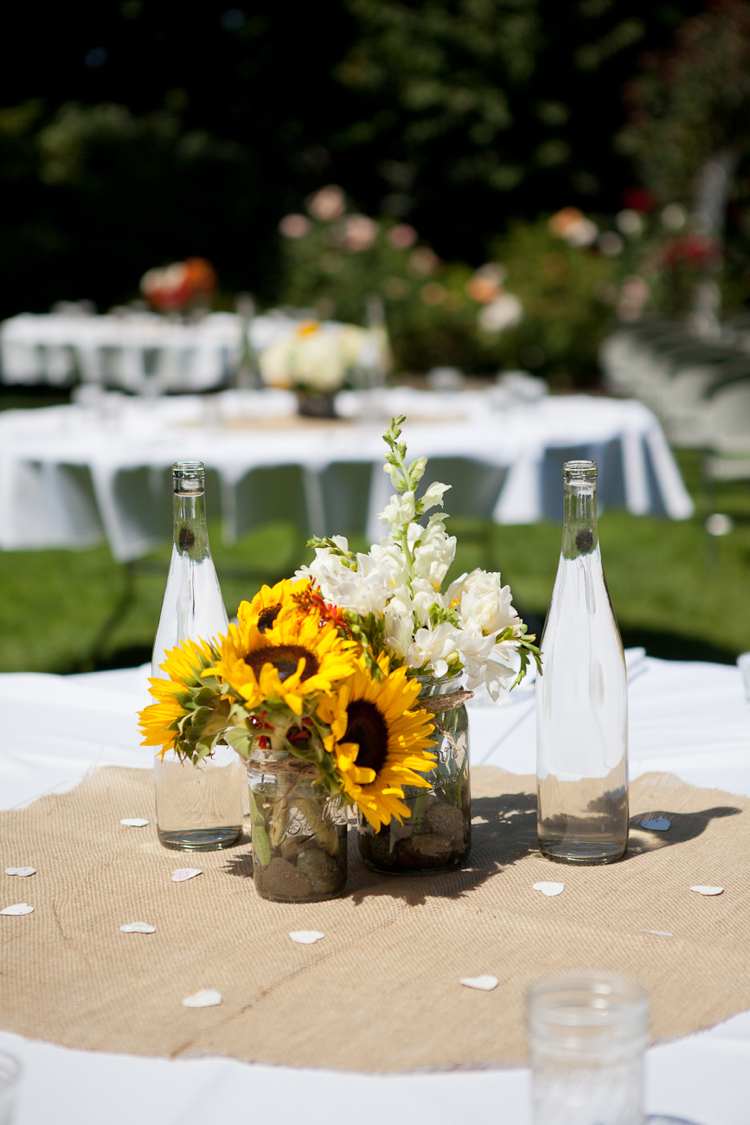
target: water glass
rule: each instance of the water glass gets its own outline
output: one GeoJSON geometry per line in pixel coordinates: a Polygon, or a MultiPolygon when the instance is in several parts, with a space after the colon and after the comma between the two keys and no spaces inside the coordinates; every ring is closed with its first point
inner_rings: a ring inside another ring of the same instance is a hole
{"type": "Polygon", "coordinates": [[[12,1125],[15,1116],[16,1100],[20,1083],[21,1067],[17,1060],[9,1054],[0,1051],[0,1125],[12,1125]]]}
{"type": "Polygon", "coordinates": [[[537,981],[529,991],[529,1031],[533,1093],[533,1125],[643,1125],[644,1054],[648,1031],[648,1000],[641,986],[631,980],[604,972],[582,972],[553,976],[537,981]]]}
{"type": "Polygon", "coordinates": [[[750,704],[750,652],[746,652],[738,656],[736,662],[742,677],[746,699],[750,704]]]}

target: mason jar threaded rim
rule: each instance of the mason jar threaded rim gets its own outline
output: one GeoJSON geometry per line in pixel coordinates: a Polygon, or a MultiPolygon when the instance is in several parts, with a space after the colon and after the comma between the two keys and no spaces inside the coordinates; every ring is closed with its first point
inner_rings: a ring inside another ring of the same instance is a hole
{"type": "Polygon", "coordinates": [[[648,1035],[649,1007],[647,993],[637,981],[613,973],[582,971],[558,974],[538,980],[531,985],[528,995],[528,1016],[529,1032],[532,1043],[554,1045],[556,1049],[597,1053],[619,1044],[640,1043],[648,1035]]]}

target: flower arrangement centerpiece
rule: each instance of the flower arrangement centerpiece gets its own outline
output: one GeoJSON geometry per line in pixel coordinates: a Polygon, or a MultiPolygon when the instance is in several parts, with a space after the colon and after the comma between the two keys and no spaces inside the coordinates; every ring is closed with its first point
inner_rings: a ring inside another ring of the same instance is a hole
{"type": "Polygon", "coordinates": [[[511,603],[510,588],[500,586],[500,575],[477,570],[461,577],[440,592],[457,544],[446,532],[443,513],[433,513],[424,525],[420,517],[442,505],[446,485],[432,484],[418,500],[416,493],[427,463],[423,457],[408,465],[398,418],[386,432],[386,468],[397,491],[382,515],[390,530],[368,553],[353,554],[345,538],[314,539],[315,559],[292,577],[242,603],[225,637],[184,642],[169,653],[162,667],[168,678],[151,680],[154,702],[140,714],[146,742],[198,762],[227,741],[249,765],[255,886],[263,896],[283,901],[311,901],[341,893],[345,879],[346,807],[357,809],[363,857],[381,870],[443,870],[460,864],[468,853],[470,824],[466,697],[482,683],[494,699],[517,684],[538,652],[511,603]]]}
{"type": "Polygon", "coordinates": [[[299,413],[306,416],[321,417],[335,417],[334,395],[358,372],[388,366],[387,346],[370,330],[353,325],[304,320],[298,326],[266,348],[259,357],[260,372],[264,385],[292,389],[297,393],[299,413]]]}
{"type": "Polygon", "coordinates": [[[140,290],[154,310],[164,313],[185,313],[191,308],[202,308],[206,312],[217,284],[217,276],[211,264],[203,258],[189,258],[184,261],[175,263],[162,268],[152,268],[145,273],[140,282],[140,290]]]}

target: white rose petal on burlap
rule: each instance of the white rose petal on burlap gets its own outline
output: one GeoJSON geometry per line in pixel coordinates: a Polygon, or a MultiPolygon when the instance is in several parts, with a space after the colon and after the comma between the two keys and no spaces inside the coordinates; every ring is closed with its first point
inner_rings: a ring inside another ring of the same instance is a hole
{"type": "Polygon", "coordinates": [[[189,1008],[202,1008],[216,1006],[220,1005],[223,1000],[222,994],[214,989],[204,989],[182,1000],[182,1005],[189,1008]]]}
{"type": "Polygon", "coordinates": [[[325,935],[318,931],[297,931],[288,933],[291,940],[299,944],[313,944],[322,939],[325,935]]]}
{"type": "Polygon", "coordinates": [[[131,827],[144,827],[149,824],[149,820],[144,818],[124,818],[120,820],[120,825],[131,827]]]}
{"type": "Polygon", "coordinates": [[[120,931],[124,933],[133,933],[150,934],[156,932],[156,927],[148,923],[141,921],[137,921],[120,926],[120,931]]]}
{"type": "Polygon", "coordinates": [[[181,882],[186,881],[202,873],[202,869],[186,868],[188,869],[179,869],[174,871],[171,877],[172,881],[177,882],[181,882]]]}
{"type": "Polygon", "coordinates": [[[17,868],[15,873],[19,877],[30,877],[36,873],[36,869],[30,866],[26,866],[17,868]]]}
{"type": "Polygon", "coordinates": [[[724,888],[720,886],[704,885],[696,885],[690,887],[691,890],[704,896],[714,896],[722,894],[724,890],[724,888]]]}
{"type": "Polygon", "coordinates": [[[29,914],[34,911],[34,907],[32,905],[25,903],[17,903],[19,904],[14,904],[0,911],[0,914],[4,915],[17,916],[29,914]]]}
{"type": "Polygon", "coordinates": [[[668,819],[659,817],[659,818],[648,819],[642,820],[640,826],[646,829],[660,832],[669,830],[671,826],[671,823],[668,819]]]}
{"type": "Polygon", "coordinates": [[[662,936],[673,937],[673,933],[664,931],[660,931],[652,929],[643,929],[641,932],[658,936],[662,936]]]}
{"type": "Polygon", "coordinates": [[[544,895],[548,897],[553,897],[563,893],[566,884],[558,882],[550,882],[542,881],[533,884],[533,889],[540,891],[544,895]]]}
{"type": "Polygon", "coordinates": [[[18,872],[18,868],[10,867],[5,869],[5,874],[9,876],[15,876],[18,872]]]}
{"type": "Polygon", "coordinates": [[[499,982],[497,978],[491,975],[482,975],[474,978],[461,978],[460,983],[465,986],[472,989],[484,991],[490,991],[496,988],[499,982]]]}

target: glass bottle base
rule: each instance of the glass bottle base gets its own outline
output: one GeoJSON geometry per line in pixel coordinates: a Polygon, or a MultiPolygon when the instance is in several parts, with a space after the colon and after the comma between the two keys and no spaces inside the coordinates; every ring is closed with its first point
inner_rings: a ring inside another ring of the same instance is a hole
{"type": "Polygon", "coordinates": [[[618,861],[625,855],[626,845],[619,842],[609,842],[599,841],[593,842],[571,841],[544,841],[540,839],[539,845],[542,855],[553,862],[582,865],[603,865],[618,861]]]}
{"type": "Polygon", "coordinates": [[[157,827],[158,838],[163,847],[171,850],[188,851],[207,851],[220,850],[230,847],[239,842],[243,833],[243,826],[221,827],[197,830],[163,831],[157,827]]]}

